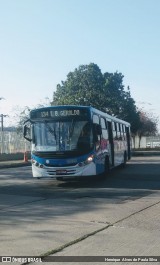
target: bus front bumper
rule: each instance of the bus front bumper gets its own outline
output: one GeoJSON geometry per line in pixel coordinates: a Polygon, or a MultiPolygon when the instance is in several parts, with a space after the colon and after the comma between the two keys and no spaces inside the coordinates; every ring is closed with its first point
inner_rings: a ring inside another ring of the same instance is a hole
{"type": "Polygon", "coordinates": [[[80,166],[78,165],[60,168],[61,167],[53,167],[45,166],[42,168],[40,168],[32,164],[32,171],[33,177],[38,178],[56,178],[54,179],[61,177],[64,179],[65,178],[71,178],[83,176],[89,176],[96,175],[96,167],[94,162],[92,162],[86,165],[82,166],[80,166]]]}

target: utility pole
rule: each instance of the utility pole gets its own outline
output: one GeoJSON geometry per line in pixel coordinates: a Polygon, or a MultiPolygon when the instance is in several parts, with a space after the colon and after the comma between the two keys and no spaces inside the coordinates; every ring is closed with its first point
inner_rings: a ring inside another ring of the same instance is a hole
{"type": "MultiPolygon", "coordinates": [[[[4,135],[3,133],[4,129],[3,131],[4,127],[3,124],[4,120],[4,116],[5,117],[9,116],[7,115],[2,114],[0,115],[1,119],[1,155],[4,151],[4,135]]],[[[0,97],[0,100],[5,99],[2,97],[0,97]]]]}
{"type": "Polygon", "coordinates": [[[2,114],[0,115],[1,119],[1,154],[5,153],[4,152],[4,118],[9,116],[7,115],[2,114]]]}

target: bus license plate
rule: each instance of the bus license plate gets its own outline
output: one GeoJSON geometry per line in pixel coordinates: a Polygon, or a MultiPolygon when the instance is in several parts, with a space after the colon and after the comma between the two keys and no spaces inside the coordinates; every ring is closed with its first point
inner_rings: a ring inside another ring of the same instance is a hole
{"type": "Polygon", "coordinates": [[[67,173],[67,171],[65,170],[56,170],[56,175],[63,175],[67,173]]]}

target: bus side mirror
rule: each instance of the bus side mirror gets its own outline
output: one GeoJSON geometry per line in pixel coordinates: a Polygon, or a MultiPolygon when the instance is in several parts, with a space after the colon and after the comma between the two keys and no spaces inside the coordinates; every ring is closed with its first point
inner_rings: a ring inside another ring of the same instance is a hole
{"type": "Polygon", "coordinates": [[[23,135],[26,140],[31,142],[32,141],[31,134],[31,124],[25,124],[23,128],[23,135]]]}

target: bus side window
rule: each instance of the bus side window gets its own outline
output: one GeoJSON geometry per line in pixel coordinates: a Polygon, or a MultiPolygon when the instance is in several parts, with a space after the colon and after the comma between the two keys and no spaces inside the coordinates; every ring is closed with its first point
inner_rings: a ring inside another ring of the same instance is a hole
{"type": "Polygon", "coordinates": [[[112,122],[112,127],[113,135],[113,139],[115,139],[116,141],[117,137],[116,124],[115,122],[112,122]]]}
{"type": "Polygon", "coordinates": [[[123,125],[124,136],[124,140],[126,140],[126,127],[127,126],[123,125]]]}
{"type": "Polygon", "coordinates": [[[98,124],[99,124],[99,116],[95,114],[93,116],[93,123],[98,124]]]}
{"type": "Polygon", "coordinates": [[[124,125],[120,124],[120,128],[121,136],[121,140],[125,140],[124,139],[123,126],[124,125]]]}
{"type": "Polygon", "coordinates": [[[108,132],[106,120],[102,117],[101,116],[101,120],[102,134],[102,138],[106,140],[108,140],[108,132]]]}
{"type": "Polygon", "coordinates": [[[120,132],[120,139],[123,140],[123,131],[122,124],[119,124],[120,132]]]}
{"type": "MultiPolygon", "coordinates": [[[[93,124],[98,124],[99,126],[100,123],[99,116],[95,114],[93,116],[93,124]]],[[[100,143],[101,135],[96,135],[94,136],[98,139],[95,139],[95,141],[100,143]]],[[[95,133],[95,132],[94,131],[94,133],[95,133]]]]}
{"type": "Polygon", "coordinates": [[[120,137],[120,132],[119,123],[116,123],[117,131],[117,138],[119,141],[120,137]]]}

